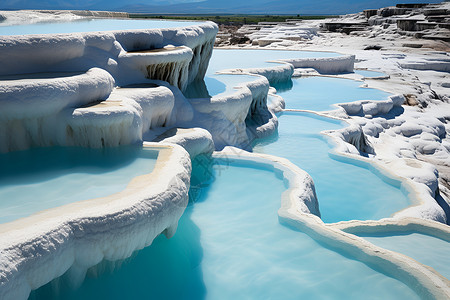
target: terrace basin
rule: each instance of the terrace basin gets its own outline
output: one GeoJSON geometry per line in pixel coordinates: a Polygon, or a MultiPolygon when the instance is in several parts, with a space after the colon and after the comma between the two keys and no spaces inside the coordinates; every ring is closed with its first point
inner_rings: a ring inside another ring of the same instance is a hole
{"type": "Polygon", "coordinates": [[[287,109],[309,110],[316,111],[327,111],[333,109],[332,105],[338,103],[343,103],[352,102],[360,100],[385,100],[392,94],[376,89],[360,87],[362,82],[347,79],[323,77],[316,77],[294,78],[291,83],[276,84],[275,88],[279,91],[281,96],[285,99],[287,109]]]}
{"type": "Polygon", "coordinates": [[[383,248],[404,254],[416,260],[421,263],[432,267],[442,275],[448,279],[450,278],[450,265],[448,262],[448,255],[450,251],[450,243],[442,239],[424,234],[415,232],[397,233],[391,233],[379,232],[381,233],[363,235],[361,234],[357,234],[372,243],[383,248]]]}
{"type": "Polygon", "coordinates": [[[125,189],[131,179],[140,175],[151,173],[157,160],[158,152],[141,146],[124,146],[115,148],[94,149],[69,147],[36,148],[29,150],[0,154],[0,223],[6,223],[38,212],[47,209],[78,201],[108,196],[125,189]]]}
{"type": "Polygon", "coordinates": [[[279,124],[278,133],[268,138],[255,141],[253,152],[275,155],[288,159],[311,175],[314,181],[319,203],[322,220],[327,223],[352,220],[375,220],[387,217],[412,204],[400,189],[400,183],[394,186],[392,180],[384,180],[370,171],[368,167],[362,167],[356,160],[354,165],[348,159],[344,162],[329,157],[330,148],[324,135],[319,133],[324,130],[335,130],[344,127],[345,123],[332,119],[305,112],[284,112],[279,118],[279,124]]]}
{"type": "Polygon", "coordinates": [[[104,298],[113,299],[259,299],[418,299],[417,295],[403,283],[376,271],[357,261],[323,247],[304,233],[292,230],[279,223],[277,212],[280,206],[281,193],[286,189],[284,182],[267,166],[224,160],[215,160],[212,168],[203,168],[209,164],[203,159],[194,163],[190,203],[179,223],[179,229],[173,238],[169,240],[161,236],[149,247],[137,253],[133,258],[117,264],[105,262],[87,272],[89,276],[79,288],[74,290],[66,286],[64,278],[49,284],[31,293],[30,299],[98,299],[99,295],[104,298]],[[212,178],[209,182],[199,182],[206,174],[212,178]]]}

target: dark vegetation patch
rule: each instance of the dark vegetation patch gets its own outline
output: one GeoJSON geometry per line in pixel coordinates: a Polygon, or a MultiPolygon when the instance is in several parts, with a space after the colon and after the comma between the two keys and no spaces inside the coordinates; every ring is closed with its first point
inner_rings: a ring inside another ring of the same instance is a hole
{"type": "Polygon", "coordinates": [[[233,25],[256,24],[260,22],[284,22],[288,19],[313,20],[318,19],[334,18],[338,16],[327,15],[323,16],[312,16],[290,15],[173,15],[134,13],[130,13],[130,18],[160,19],[175,20],[182,20],[205,21],[212,21],[220,25],[233,25]]]}

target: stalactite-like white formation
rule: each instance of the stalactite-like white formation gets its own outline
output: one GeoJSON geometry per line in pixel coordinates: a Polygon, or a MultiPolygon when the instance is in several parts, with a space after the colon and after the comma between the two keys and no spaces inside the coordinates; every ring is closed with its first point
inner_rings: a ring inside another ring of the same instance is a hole
{"type": "Polygon", "coordinates": [[[65,126],[63,121],[61,125],[60,113],[66,108],[81,106],[91,102],[106,99],[113,89],[114,80],[108,72],[98,68],[93,68],[85,73],[76,75],[60,73],[54,74],[34,74],[18,77],[24,79],[16,79],[17,77],[9,77],[0,83],[0,152],[26,149],[35,146],[47,146],[63,144],[64,137],[60,135],[60,128],[65,126]]]}
{"type": "MultiPolygon", "coordinates": [[[[217,28],[215,24],[206,22],[190,27],[162,30],[140,30],[50,35],[0,36],[0,153],[38,146],[72,146],[105,147],[141,142],[146,132],[181,122],[191,122],[193,117],[193,108],[180,92],[188,83],[203,77],[211,54],[217,28]]],[[[68,271],[75,280],[82,280],[87,269],[104,259],[115,260],[128,257],[136,250],[149,245],[157,235],[164,233],[169,237],[174,234],[178,221],[187,203],[190,171],[191,167],[188,153],[180,147],[153,145],[159,154],[154,173],[134,179],[125,191],[105,198],[91,200],[51,209],[46,212],[0,225],[0,299],[25,299],[31,290],[37,288],[68,271]],[[17,227],[23,232],[18,236],[17,227]]],[[[206,138],[207,146],[195,148],[195,152],[211,152],[213,144],[206,138]]]]}
{"type": "MultiPolygon", "coordinates": [[[[0,85],[0,152],[26,149],[35,146],[72,145],[95,147],[114,146],[131,143],[142,140],[142,135],[145,131],[169,124],[169,115],[173,119],[177,119],[172,112],[174,105],[174,94],[167,88],[140,90],[141,95],[135,99],[137,89],[121,89],[121,103],[101,102],[109,97],[114,87],[145,82],[149,79],[162,80],[183,90],[191,81],[204,77],[211,53],[217,28],[215,24],[207,22],[184,28],[83,33],[75,34],[6,36],[0,37],[0,85]],[[134,95],[131,99],[123,92],[128,92],[134,95]],[[31,48],[34,55],[29,54],[31,48]]],[[[114,92],[112,98],[117,97],[114,92]]]]}

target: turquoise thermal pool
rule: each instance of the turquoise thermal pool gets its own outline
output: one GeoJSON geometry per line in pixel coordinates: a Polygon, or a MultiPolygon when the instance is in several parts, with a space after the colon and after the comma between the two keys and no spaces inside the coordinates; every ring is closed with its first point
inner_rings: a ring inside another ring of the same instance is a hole
{"type": "Polygon", "coordinates": [[[276,60],[294,58],[336,57],[341,55],[340,54],[328,52],[300,51],[274,50],[261,50],[229,49],[214,49],[204,81],[206,89],[202,88],[199,83],[195,83],[189,86],[185,94],[189,98],[220,96],[232,93],[235,86],[247,82],[251,82],[258,77],[245,75],[235,75],[215,74],[217,72],[229,69],[239,69],[256,68],[273,67],[278,65],[278,63],[270,62],[276,60]]]}
{"type": "MultiPolygon", "coordinates": [[[[116,268],[110,263],[104,263],[90,270],[88,277],[77,290],[64,287],[64,277],[32,292],[30,299],[98,299],[98,295],[108,299],[139,299],[143,298],[164,299],[337,299],[418,299],[417,295],[401,282],[375,271],[364,264],[321,246],[307,235],[279,224],[277,212],[280,206],[280,195],[286,188],[282,180],[266,167],[222,160],[216,162],[210,171],[213,179],[207,184],[203,183],[195,195],[180,221],[177,233],[169,240],[161,236],[154,241],[153,245],[138,252],[134,258],[118,264],[116,268]]],[[[203,176],[205,161],[194,165],[193,181],[203,176]]]]}
{"type": "Polygon", "coordinates": [[[375,220],[387,217],[412,204],[397,186],[393,186],[376,175],[367,168],[362,166],[336,160],[337,156],[330,157],[330,148],[325,137],[319,133],[324,130],[335,130],[343,127],[345,123],[328,118],[318,116],[312,113],[300,112],[286,112],[279,116],[279,123],[278,134],[267,139],[257,140],[253,148],[253,152],[270,154],[286,158],[310,174],[314,181],[319,203],[322,221],[329,223],[351,220],[375,220]]]}
{"type": "Polygon", "coordinates": [[[5,26],[0,24],[0,35],[13,35],[36,34],[48,34],[71,33],[102,31],[127,30],[150,29],[158,29],[182,27],[198,24],[198,22],[178,21],[147,20],[125,19],[84,19],[69,20],[66,22],[49,22],[29,24],[5,26]]]}
{"type": "Polygon", "coordinates": [[[231,94],[236,92],[236,86],[244,84],[258,79],[258,77],[249,75],[236,75],[214,74],[210,74],[204,77],[204,82],[205,86],[201,86],[198,82],[189,85],[185,93],[184,93],[186,97],[191,98],[206,98],[216,96],[223,96],[231,94]]]}
{"type": "Polygon", "coordinates": [[[346,79],[322,77],[314,77],[298,78],[292,79],[292,84],[283,83],[275,86],[285,100],[287,109],[295,109],[319,111],[325,111],[335,109],[331,105],[338,103],[354,102],[360,100],[386,100],[391,94],[380,90],[360,87],[362,82],[346,79]]]}
{"type": "Polygon", "coordinates": [[[429,266],[433,268],[448,279],[450,279],[450,265],[448,262],[448,254],[450,250],[450,242],[428,235],[411,232],[409,233],[387,233],[369,234],[367,235],[357,234],[372,243],[383,248],[404,254],[416,260],[421,263],[429,266]]]}
{"type": "Polygon", "coordinates": [[[354,70],[354,73],[364,76],[364,78],[371,78],[384,77],[387,75],[381,72],[366,70],[354,70]]]}
{"type": "Polygon", "coordinates": [[[261,50],[231,49],[214,49],[208,68],[207,74],[213,74],[216,72],[228,69],[264,68],[277,66],[277,64],[269,61],[284,59],[309,58],[326,57],[334,57],[341,56],[341,54],[328,52],[302,51],[274,50],[261,50]]]}
{"type": "Polygon", "coordinates": [[[0,223],[9,222],[32,214],[47,209],[78,201],[107,196],[125,189],[131,179],[140,175],[151,173],[155,165],[158,153],[157,151],[135,146],[99,149],[76,148],[66,147],[38,148],[29,150],[0,154],[0,223]]]}

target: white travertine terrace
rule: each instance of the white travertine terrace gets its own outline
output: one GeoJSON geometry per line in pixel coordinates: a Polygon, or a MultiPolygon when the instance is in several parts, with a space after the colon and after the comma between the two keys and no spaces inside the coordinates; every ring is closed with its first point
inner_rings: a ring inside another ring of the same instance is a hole
{"type": "MultiPolygon", "coordinates": [[[[217,27],[214,23],[200,23],[195,26],[171,29],[117,31],[74,34],[7,36],[0,36],[0,152],[28,149],[32,147],[61,145],[68,146],[104,147],[142,142],[144,134],[156,129],[173,127],[176,123],[192,121],[194,110],[180,92],[189,82],[203,79],[211,54],[217,27]],[[156,67],[166,70],[155,75],[148,70],[156,67]]],[[[189,154],[182,147],[171,145],[151,144],[146,146],[159,152],[157,164],[153,173],[135,178],[124,191],[107,197],[79,202],[38,213],[31,216],[0,225],[0,299],[25,299],[30,292],[68,271],[75,282],[83,281],[86,270],[104,259],[114,260],[127,258],[136,250],[149,245],[158,234],[164,233],[169,237],[174,234],[179,220],[187,204],[191,166],[189,154]]],[[[197,148],[185,146],[194,155],[198,152],[209,152],[213,151],[211,138],[204,141],[196,141],[197,148]]]]}
{"type": "Polygon", "coordinates": [[[3,108],[0,112],[0,152],[26,149],[33,146],[70,145],[80,145],[94,147],[123,145],[142,140],[142,134],[155,127],[165,125],[169,118],[175,120],[176,116],[171,117],[174,106],[174,95],[168,88],[149,88],[138,96],[136,91],[130,92],[130,96],[124,95],[123,90],[117,92],[113,87],[146,82],[150,79],[163,80],[183,90],[188,83],[204,78],[218,26],[211,23],[199,23],[199,25],[173,29],[139,30],[47,35],[0,36],[0,76],[0,104],[3,108]],[[117,101],[113,106],[110,100],[99,105],[91,105],[109,99],[117,101]],[[33,54],[28,53],[33,48],[33,54]]]}
{"type": "MultiPolygon", "coordinates": [[[[332,132],[324,132],[337,144],[332,155],[370,166],[373,171],[401,183],[402,189],[409,192],[415,203],[389,218],[376,221],[354,221],[325,224],[319,219],[320,213],[311,177],[289,161],[265,155],[250,154],[229,145],[247,149],[254,138],[267,136],[277,128],[277,120],[273,113],[283,108],[282,100],[274,94],[275,102],[267,108],[268,83],[290,79],[296,68],[313,68],[322,73],[349,72],[355,64],[355,55],[323,59],[289,60],[270,68],[223,70],[232,74],[255,74],[255,80],[238,86],[233,94],[203,99],[186,99],[181,92],[190,83],[203,78],[211,53],[217,28],[212,22],[183,28],[11,37],[0,37],[0,80],[0,153],[38,146],[71,145],[94,147],[114,146],[155,139],[161,143],[145,145],[159,151],[157,165],[151,174],[135,178],[123,192],[108,197],[80,202],[41,212],[26,218],[0,225],[0,299],[24,299],[33,290],[68,271],[75,281],[83,280],[86,269],[97,264],[103,259],[115,260],[129,257],[133,251],[148,246],[160,232],[172,236],[186,205],[191,167],[190,157],[224,148],[223,152],[214,152],[213,157],[232,157],[237,160],[267,165],[282,173],[290,188],[283,194],[279,215],[280,221],[303,231],[315,239],[369,265],[375,265],[391,276],[405,283],[424,298],[446,299],[450,297],[449,282],[435,271],[403,255],[377,247],[351,233],[376,231],[384,228],[423,232],[448,237],[448,227],[433,221],[446,222],[447,216],[435,199],[438,188],[437,173],[434,167],[411,158],[397,157],[384,148],[374,137],[390,130],[396,133],[386,140],[426,133],[423,126],[404,126],[395,118],[382,126],[372,117],[387,114],[402,107],[404,100],[402,94],[379,102],[364,100],[352,103],[343,103],[324,115],[346,120],[351,126],[332,132]],[[360,157],[361,150],[370,154],[368,158],[360,157]],[[382,154],[371,156],[370,149],[382,154]]],[[[282,29],[284,36],[279,36],[280,43],[295,41],[287,38],[288,29],[282,29]]],[[[411,119],[408,114],[402,122],[412,123],[411,119]]]]}
{"type": "Polygon", "coordinates": [[[312,58],[290,59],[284,59],[280,61],[289,62],[295,68],[312,68],[320,73],[325,74],[331,74],[348,73],[353,72],[354,68],[355,55],[344,55],[344,56],[329,58],[312,58]]]}
{"type": "Polygon", "coordinates": [[[144,146],[159,152],[157,163],[152,173],[134,178],[124,191],[102,198],[87,200],[43,211],[28,217],[0,225],[0,299],[26,299],[30,291],[39,287],[68,271],[74,283],[83,281],[87,269],[99,263],[104,259],[115,260],[127,258],[135,251],[151,244],[154,238],[163,233],[169,237],[174,234],[179,220],[188,202],[188,193],[191,167],[189,155],[182,147],[174,145],[166,146],[153,143],[144,146]]]}

